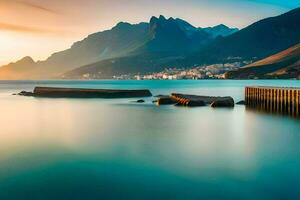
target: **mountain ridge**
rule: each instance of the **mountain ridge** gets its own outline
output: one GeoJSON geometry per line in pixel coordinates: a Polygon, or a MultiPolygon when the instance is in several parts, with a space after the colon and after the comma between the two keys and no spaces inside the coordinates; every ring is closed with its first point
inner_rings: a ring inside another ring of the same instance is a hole
{"type": "MultiPolygon", "coordinates": [[[[96,74],[101,74],[100,78],[110,78],[113,73],[117,74],[121,71],[123,73],[145,73],[149,69],[149,65],[153,67],[152,73],[159,69],[180,67],[181,68],[190,68],[207,64],[241,62],[255,61],[279,52],[287,48],[300,42],[300,26],[298,26],[298,19],[300,19],[300,8],[278,16],[265,19],[252,24],[241,30],[226,37],[217,37],[212,43],[205,45],[196,53],[178,58],[168,59],[170,62],[163,62],[162,64],[160,59],[147,58],[152,62],[139,62],[135,61],[144,57],[128,57],[121,59],[124,63],[120,63],[117,59],[102,61],[74,70],[66,75],[67,78],[69,74],[71,78],[80,78],[84,74],[91,75],[96,72],[96,74]],[[264,42],[265,38],[268,38],[267,42],[264,42]],[[140,67],[136,69],[135,64],[140,67]],[[296,15],[297,19],[293,19],[296,15]],[[270,28],[271,32],[265,30],[269,30],[270,28]]],[[[188,28],[193,29],[193,27],[188,26],[188,28]]],[[[184,28],[188,25],[184,24],[184,28]]]]}
{"type": "Polygon", "coordinates": [[[300,28],[299,24],[300,16],[300,8],[296,8],[286,13],[274,17],[270,17],[256,22],[250,25],[245,28],[226,37],[220,38],[207,46],[201,49],[195,54],[189,57],[191,64],[199,62],[205,63],[222,62],[226,62],[229,58],[233,58],[253,60],[258,60],[286,49],[300,42],[300,28]]]}
{"type": "Polygon", "coordinates": [[[226,78],[233,79],[247,79],[268,78],[266,79],[273,78],[300,78],[300,43],[298,44],[278,53],[263,59],[241,68],[238,70],[229,72],[226,74],[226,78]]]}

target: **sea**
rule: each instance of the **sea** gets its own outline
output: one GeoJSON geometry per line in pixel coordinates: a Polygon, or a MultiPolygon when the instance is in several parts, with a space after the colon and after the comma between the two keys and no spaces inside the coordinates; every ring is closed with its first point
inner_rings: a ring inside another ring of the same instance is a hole
{"type": "Polygon", "coordinates": [[[271,86],[300,87],[300,81],[292,80],[165,80],[149,81],[122,80],[96,80],[76,81],[68,80],[60,81],[53,80],[49,81],[0,81],[0,200],[78,200],[121,199],[140,200],[179,200],[220,199],[225,200],[244,199],[248,200],[300,199],[300,119],[285,116],[270,114],[247,109],[244,105],[237,105],[233,108],[216,108],[206,107],[192,108],[171,106],[158,106],[152,102],[155,97],[123,99],[95,99],[37,98],[12,95],[23,90],[32,91],[35,86],[120,89],[149,89],[153,95],[166,95],[174,92],[189,94],[219,96],[232,96],[236,102],[244,99],[244,86],[271,86]],[[139,99],[144,99],[146,103],[135,103],[139,99]]]}

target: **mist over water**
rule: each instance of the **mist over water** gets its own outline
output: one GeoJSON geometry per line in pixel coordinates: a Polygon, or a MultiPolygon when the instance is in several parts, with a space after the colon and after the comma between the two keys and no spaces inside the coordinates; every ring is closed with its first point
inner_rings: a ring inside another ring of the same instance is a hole
{"type": "Polygon", "coordinates": [[[296,199],[300,194],[299,188],[300,182],[300,120],[288,117],[271,115],[248,110],[243,106],[238,105],[233,109],[213,109],[209,107],[189,108],[170,106],[157,106],[152,103],[153,98],[145,98],[146,104],[135,103],[133,99],[57,99],[24,97],[10,95],[23,90],[31,90],[36,86],[136,89],[150,89],[154,95],[169,94],[173,92],[204,95],[231,96],[237,101],[244,99],[244,86],[255,85],[286,86],[300,87],[300,82],[276,80],[268,81],[219,81],[211,80],[207,81],[32,81],[0,81],[0,199],[173,199],[296,199]]]}

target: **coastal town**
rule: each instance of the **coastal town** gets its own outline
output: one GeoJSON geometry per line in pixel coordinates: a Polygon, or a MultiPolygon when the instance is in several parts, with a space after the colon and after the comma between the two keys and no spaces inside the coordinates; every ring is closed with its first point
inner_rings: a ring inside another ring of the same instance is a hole
{"type": "MultiPolygon", "coordinates": [[[[226,72],[238,69],[241,65],[241,63],[239,62],[234,62],[236,63],[216,64],[205,66],[199,66],[192,68],[187,69],[183,68],[167,68],[162,71],[158,72],[151,73],[145,74],[127,74],[115,76],[113,76],[113,79],[120,80],[127,80],[131,79],[136,80],[183,80],[188,79],[192,80],[205,79],[223,79],[225,78],[225,74],[226,72]]],[[[91,76],[87,74],[82,78],[91,78],[91,76]]]]}

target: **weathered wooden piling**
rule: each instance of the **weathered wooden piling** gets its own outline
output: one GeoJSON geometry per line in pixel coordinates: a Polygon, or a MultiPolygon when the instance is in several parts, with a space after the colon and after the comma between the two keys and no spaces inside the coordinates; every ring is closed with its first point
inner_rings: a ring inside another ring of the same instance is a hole
{"type": "Polygon", "coordinates": [[[246,105],[250,107],[269,112],[274,113],[280,113],[285,114],[296,117],[300,117],[300,88],[278,87],[264,87],[258,86],[260,87],[245,87],[245,97],[246,105]]]}

